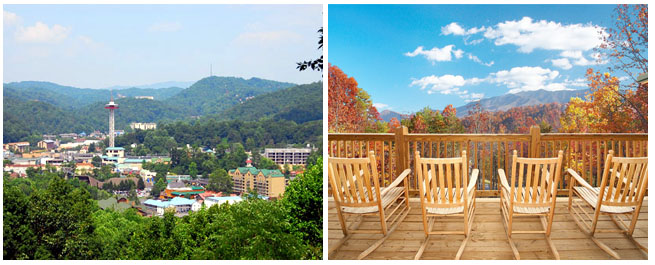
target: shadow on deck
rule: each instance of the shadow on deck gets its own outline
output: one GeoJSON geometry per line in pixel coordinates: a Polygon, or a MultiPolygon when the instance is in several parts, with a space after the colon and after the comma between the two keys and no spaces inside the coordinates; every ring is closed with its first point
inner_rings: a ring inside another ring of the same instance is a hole
{"type": "MultiPolygon", "coordinates": [[[[476,202],[477,206],[471,237],[461,259],[485,260],[490,259],[510,260],[514,258],[503,227],[498,198],[478,198],[476,202]]],[[[562,260],[589,259],[613,259],[581,231],[568,212],[567,205],[568,198],[558,198],[556,208],[551,237],[560,255],[562,260]]],[[[411,199],[409,204],[412,208],[408,216],[382,245],[369,255],[365,259],[388,259],[409,260],[413,259],[424,238],[422,218],[418,199],[411,199]]],[[[513,239],[521,255],[521,259],[554,259],[543,235],[532,234],[513,235],[513,239]]],[[[421,259],[453,259],[464,237],[460,235],[433,235],[430,240],[421,259]]],[[[354,234],[328,259],[354,259],[378,239],[382,238],[382,234],[354,234]]],[[[623,259],[648,259],[627,237],[617,233],[601,233],[596,235],[604,243],[619,253],[623,259]]],[[[328,245],[331,246],[343,237],[339,223],[334,202],[330,196],[328,207],[328,245]]],[[[647,247],[648,243],[648,196],[644,201],[634,234],[635,240],[647,247]]],[[[462,229],[461,217],[458,218],[439,218],[433,229],[462,229]]],[[[522,218],[515,222],[515,228],[542,228],[538,218],[522,218]]],[[[379,229],[380,225],[378,216],[366,216],[359,229],[379,229]]],[[[599,228],[616,228],[608,216],[600,216],[599,228]]],[[[359,216],[346,215],[348,224],[358,220],[359,216]]]]}

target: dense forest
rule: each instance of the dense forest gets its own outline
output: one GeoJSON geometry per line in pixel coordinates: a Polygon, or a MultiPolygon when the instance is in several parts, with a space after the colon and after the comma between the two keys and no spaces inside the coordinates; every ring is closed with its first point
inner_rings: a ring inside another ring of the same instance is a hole
{"type": "Polygon", "coordinates": [[[259,96],[236,105],[216,115],[216,119],[229,120],[258,120],[262,118],[270,118],[294,121],[298,123],[309,121],[322,119],[322,81],[310,84],[295,86],[259,96]]]}
{"type": "MultiPolygon", "coordinates": [[[[308,128],[313,128],[313,123],[302,128],[296,127],[304,123],[322,119],[322,86],[320,82],[311,84],[296,86],[292,84],[254,78],[247,79],[224,77],[209,77],[202,80],[166,100],[135,99],[135,97],[115,98],[119,108],[115,113],[116,129],[130,131],[129,126],[130,122],[144,122],[171,123],[182,120],[193,122],[195,120],[230,120],[253,121],[265,119],[281,126],[291,126],[298,129],[301,134],[306,132],[308,128]],[[296,123],[291,125],[285,121],[292,121],[296,123]]],[[[33,142],[43,134],[53,134],[73,132],[78,133],[84,132],[88,133],[95,130],[107,131],[107,112],[104,108],[110,92],[104,90],[82,89],[59,86],[55,84],[42,82],[22,82],[5,84],[3,109],[4,131],[3,139],[5,143],[25,140],[33,142]],[[89,91],[95,91],[96,95],[83,98],[89,91]],[[36,90],[37,85],[45,86],[36,90]],[[76,92],[83,93],[76,96],[76,92]]],[[[287,138],[292,139],[297,137],[295,132],[289,131],[287,138]]],[[[279,136],[270,144],[285,143],[279,136]]],[[[119,93],[139,89],[119,89],[119,93]]],[[[247,138],[243,138],[244,145],[247,138]]]]}
{"type": "Polygon", "coordinates": [[[249,98],[281,89],[290,87],[296,85],[291,83],[286,83],[267,80],[256,78],[247,79],[232,77],[221,77],[213,76],[202,79],[173,97],[166,100],[164,102],[181,109],[186,113],[193,116],[197,116],[211,114],[216,114],[234,105],[244,102],[249,98]]]}
{"type": "Polygon", "coordinates": [[[133,208],[122,212],[100,209],[96,201],[98,197],[98,190],[76,180],[63,180],[59,173],[47,171],[31,171],[28,178],[11,179],[5,174],[3,184],[3,259],[322,259],[322,159],[319,158],[306,172],[292,181],[281,199],[274,201],[265,201],[253,196],[247,196],[245,201],[233,205],[225,204],[212,206],[178,219],[169,211],[161,218],[140,217],[133,208]],[[91,192],[96,191],[95,199],[91,192]]]}
{"type": "Polygon", "coordinates": [[[180,121],[161,125],[155,130],[140,131],[140,130],[117,137],[114,145],[128,148],[132,144],[143,144],[151,153],[167,154],[171,148],[184,146],[188,144],[193,146],[213,148],[225,141],[229,143],[240,143],[248,150],[266,147],[284,147],[288,144],[292,144],[321,146],[322,140],[322,121],[314,121],[298,124],[292,121],[267,119],[256,121],[242,121],[238,120],[226,121],[219,121],[212,119],[205,119],[192,122],[180,121]]]}

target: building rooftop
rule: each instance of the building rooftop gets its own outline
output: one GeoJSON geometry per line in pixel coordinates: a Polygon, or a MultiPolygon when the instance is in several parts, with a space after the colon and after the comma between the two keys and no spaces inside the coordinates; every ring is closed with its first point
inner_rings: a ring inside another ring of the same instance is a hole
{"type": "Polygon", "coordinates": [[[107,147],[106,150],[112,150],[123,151],[126,150],[122,147],[107,147]]]}

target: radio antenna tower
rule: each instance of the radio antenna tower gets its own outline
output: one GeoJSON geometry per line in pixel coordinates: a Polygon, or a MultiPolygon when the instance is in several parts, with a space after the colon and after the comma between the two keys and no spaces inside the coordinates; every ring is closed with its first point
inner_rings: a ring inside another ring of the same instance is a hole
{"type": "Polygon", "coordinates": [[[210,64],[210,77],[213,76],[212,69],[212,64],[210,64]]]}

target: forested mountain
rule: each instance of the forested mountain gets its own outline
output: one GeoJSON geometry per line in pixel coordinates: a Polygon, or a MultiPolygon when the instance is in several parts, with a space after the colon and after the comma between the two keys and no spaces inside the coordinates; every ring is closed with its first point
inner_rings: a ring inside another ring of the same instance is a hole
{"type": "Polygon", "coordinates": [[[387,122],[391,121],[391,119],[395,118],[399,121],[403,119],[405,119],[409,118],[410,115],[407,115],[396,112],[389,110],[382,110],[384,111],[380,112],[380,118],[385,121],[387,122]]]}
{"type": "MultiPolygon", "coordinates": [[[[115,129],[120,130],[128,130],[130,122],[170,122],[178,120],[192,120],[208,114],[215,114],[208,119],[227,120],[259,120],[264,118],[270,121],[288,120],[298,124],[322,119],[322,83],[316,83],[298,86],[293,84],[255,78],[247,79],[231,77],[218,77],[212,76],[198,81],[188,89],[172,88],[149,89],[131,88],[114,91],[115,102],[120,106],[115,113],[115,129]],[[154,96],[155,100],[143,99],[135,99],[134,96],[154,96]],[[223,110],[227,114],[219,115],[223,110]],[[157,100],[169,97],[165,100],[157,100]]],[[[110,90],[96,89],[83,89],[46,82],[27,81],[4,84],[4,116],[4,142],[27,140],[47,133],[88,132],[95,130],[107,131],[107,110],[103,109],[110,96],[110,90]]]]}
{"type": "MultiPolygon", "coordinates": [[[[569,102],[571,97],[583,97],[588,90],[589,89],[584,89],[580,90],[547,91],[546,90],[528,91],[512,94],[507,94],[495,97],[488,98],[484,98],[479,101],[482,108],[487,111],[506,111],[514,107],[529,106],[533,106],[542,104],[555,103],[565,104],[569,102]]],[[[473,108],[474,105],[479,102],[476,101],[456,108],[457,112],[457,117],[461,118],[468,115],[468,110],[473,108]]]]}
{"type": "MultiPolygon", "coordinates": [[[[96,102],[105,102],[109,101],[111,90],[80,88],[59,85],[54,83],[35,81],[24,81],[4,84],[3,94],[5,97],[9,96],[25,100],[37,100],[50,103],[56,106],[64,108],[80,108],[96,102]]],[[[118,91],[114,91],[114,98],[142,96],[152,96],[157,100],[164,100],[179,93],[184,89],[177,87],[171,87],[167,88],[129,88],[118,91]]]]}
{"type": "Polygon", "coordinates": [[[298,123],[309,121],[322,119],[322,82],[317,82],[311,84],[301,85],[288,88],[261,95],[245,101],[222,112],[214,117],[220,120],[240,120],[244,121],[257,120],[264,118],[268,118],[288,120],[294,121],[298,123]]]}
{"type": "Polygon", "coordinates": [[[3,104],[3,142],[13,142],[22,140],[26,140],[32,135],[36,135],[40,136],[45,133],[58,133],[90,131],[95,127],[88,119],[83,119],[75,112],[69,111],[65,111],[60,108],[45,102],[35,101],[26,101],[9,97],[4,97],[3,104]]]}
{"type": "Polygon", "coordinates": [[[197,116],[211,114],[216,114],[232,106],[245,101],[251,97],[293,86],[296,84],[273,81],[256,78],[246,79],[234,77],[224,77],[212,76],[200,80],[191,86],[165,101],[169,105],[178,107],[190,115],[197,116]]]}
{"type": "MultiPolygon", "coordinates": [[[[114,99],[119,108],[115,112],[115,129],[122,130],[128,129],[131,122],[154,122],[169,121],[191,117],[182,111],[177,107],[171,106],[164,102],[155,100],[128,98],[114,99]]],[[[108,110],[104,109],[105,102],[97,102],[79,109],[79,113],[84,114],[83,119],[88,120],[94,127],[103,131],[107,130],[108,114],[108,110]]]]}

